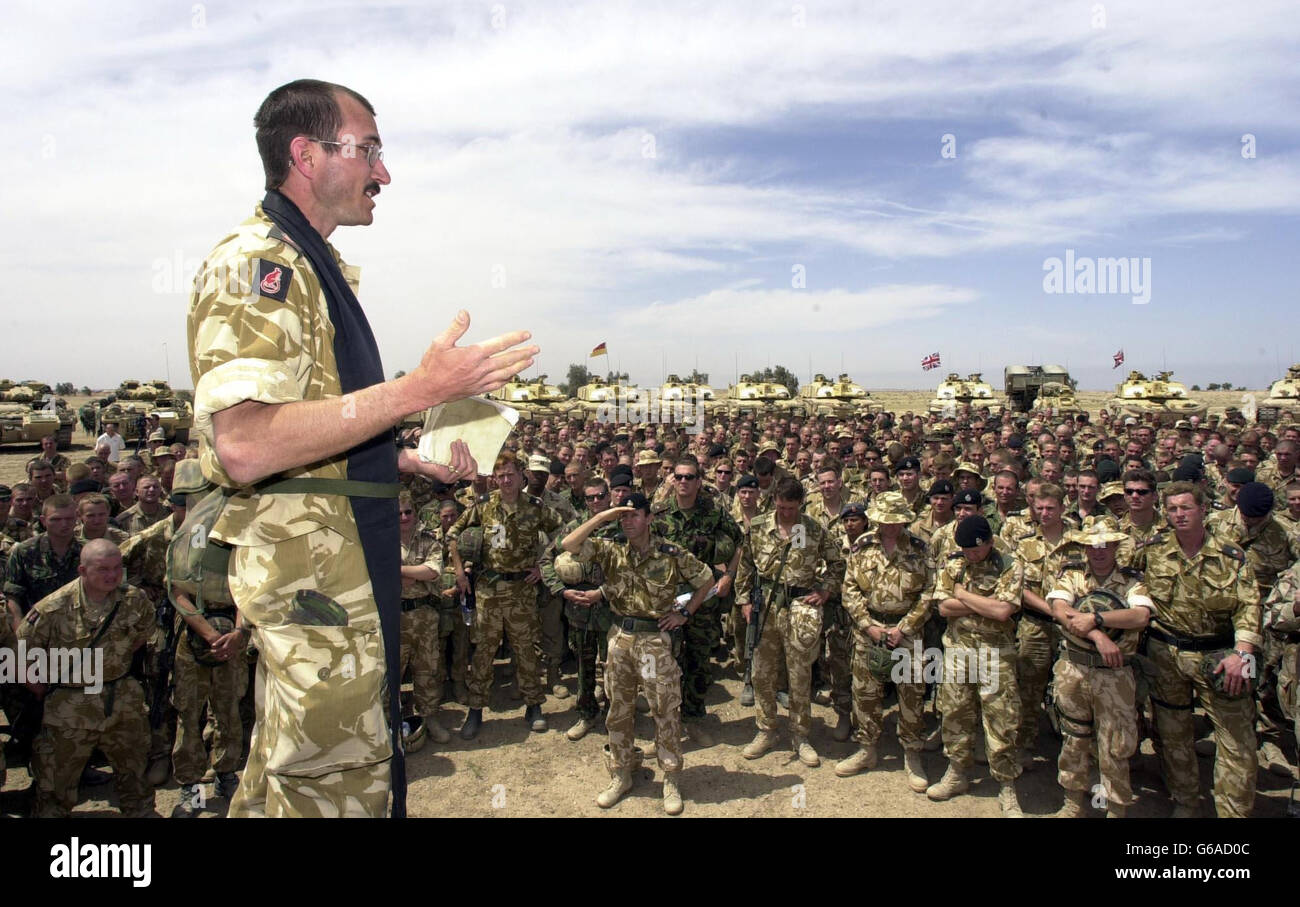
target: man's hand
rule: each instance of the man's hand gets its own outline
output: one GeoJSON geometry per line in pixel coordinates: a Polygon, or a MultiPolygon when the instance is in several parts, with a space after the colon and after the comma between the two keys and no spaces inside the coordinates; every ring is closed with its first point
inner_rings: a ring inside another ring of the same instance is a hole
{"type": "Polygon", "coordinates": [[[417,474],[433,478],[445,484],[452,484],[462,480],[473,480],[477,475],[478,468],[475,460],[470,454],[468,446],[461,439],[451,443],[451,464],[440,464],[424,462],[415,451],[408,449],[399,450],[398,467],[400,472],[417,474]]]}
{"type": "Polygon", "coordinates": [[[583,607],[590,607],[598,603],[601,599],[602,595],[599,589],[588,590],[566,589],[563,594],[565,600],[583,607]]]}
{"type": "Polygon", "coordinates": [[[888,646],[892,648],[898,646],[903,639],[903,632],[896,626],[889,629],[886,635],[886,641],[888,646]]]}
{"type": "Polygon", "coordinates": [[[1218,665],[1215,670],[1214,674],[1226,673],[1225,692],[1233,696],[1242,694],[1249,686],[1250,678],[1244,674],[1248,662],[1234,652],[1225,657],[1218,665]]]}
{"type": "Polygon", "coordinates": [[[1099,653],[1103,658],[1108,668],[1120,668],[1123,663],[1123,656],[1118,647],[1110,638],[1103,633],[1098,632],[1092,639],[1099,653]]]}
{"type": "Polygon", "coordinates": [[[804,603],[811,606],[820,607],[824,605],[829,599],[831,594],[826,590],[816,590],[804,596],[801,600],[804,603]]]}
{"type": "Polygon", "coordinates": [[[214,656],[224,661],[233,658],[243,650],[245,635],[242,631],[236,630],[220,636],[212,643],[211,649],[214,656]]]}
{"type": "Polygon", "coordinates": [[[602,523],[607,523],[621,518],[622,514],[634,512],[636,508],[626,505],[611,507],[597,515],[602,523]]]}
{"type": "Polygon", "coordinates": [[[717,581],[717,590],[716,594],[718,598],[725,598],[730,592],[733,586],[733,578],[729,575],[725,574],[717,581]]]}
{"type": "Polygon", "coordinates": [[[466,574],[462,571],[456,573],[456,589],[462,594],[467,594],[470,590],[468,579],[466,574]]]}
{"type": "Polygon", "coordinates": [[[744,620],[747,624],[752,620],[753,604],[745,604],[741,606],[742,615],[744,620]]]}
{"type": "Polygon", "coordinates": [[[670,611],[670,613],[659,619],[658,624],[662,631],[671,631],[686,624],[688,620],[675,611],[670,611]]]}
{"type": "Polygon", "coordinates": [[[529,368],[539,350],[538,346],[518,347],[532,337],[528,331],[516,331],[464,347],[455,346],[471,326],[469,313],[461,309],[455,316],[450,326],[429,345],[420,363],[411,373],[399,380],[406,381],[418,408],[425,409],[441,403],[481,394],[500,388],[515,375],[529,368]]]}
{"type": "Polygon", "coordinates": [[[871,641],[876,643],[880,643],[884,637],[884,629],[876,625],[870,625],[867,630],[867,634],[871,641]]]}
{"type": "Polygon", "coordinates": [[[1069,609],[1065,616],[1065,625],[1070,632],[1078,636],[1086,638],[1093,629],[1097,629],[1094,616],[1069,609]]]}
{"type": "Polygon", "coordinates": [[[540,568],[535,565],[527,570],[524,580],[526,583],[532,585],[537,583],[541,580],[540,568]]]}

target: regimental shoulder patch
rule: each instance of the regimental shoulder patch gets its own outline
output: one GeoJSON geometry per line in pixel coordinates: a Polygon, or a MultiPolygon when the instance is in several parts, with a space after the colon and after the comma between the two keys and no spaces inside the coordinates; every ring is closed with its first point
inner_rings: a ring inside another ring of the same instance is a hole
{"type": "Polygon", "coordinates": [[[683,550],[674,544],[665,542],[659,545],[659,551],[662,553],[671,556],[678,556],[683,550]]]}
{"type": "Polygon", "coordinates": [[[1138,580],[1143,580],[1145,575],[1143,571],[1133,567],[1123,566],[1119,568],[1121,575],[1138,580]]]}
{"type": "Polygon", "coordinates": [[[25,620],[29,625],[34,626],[37,624],[41,617],[42,612],[38,611],[34,607],[26,616],[25,620]]]}
{"type": "Polygon", "coordinates": [[[1242,564],[1246,564],[1246,556],[1243,550],[1233,545],[1223,545],[1221,549],[1224,554],[1242,564]]]}
{"type": "Polygon", "coordinates": [[[956,560],[964,558],[964,555],[961,549],[950,554],[948,557],[949,560],[956,560]]]}
{"type": "Polygon", "coordinates": [[[282,302],[286,300],[293,275],[292,269],[281,263],[258,258],[256,264],[255,278],[257,291],[260,295],[282,302]]]}

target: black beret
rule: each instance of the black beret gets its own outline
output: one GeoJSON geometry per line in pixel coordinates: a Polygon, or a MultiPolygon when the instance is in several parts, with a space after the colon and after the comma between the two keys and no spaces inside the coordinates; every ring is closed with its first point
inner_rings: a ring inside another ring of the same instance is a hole
{"type": "Polygon", "coordinates": [[[549,471],[550,475],[564,476],[565,464],[557,458],[553,458],[550,460],[549,471]]]}
{"type": "Polygon", "coordinates": [[[650,503],[644,494],[637,492],[633,492],[625,501],[622,506],[629,506],[650,513],[650,503]]]}
{"type": "Polygon", "coordinates": [[[1237,467],[1228,471],[1225,477],[1228,482],[1245,485],[1247,483],[1254,483],[1256,476],[1255,470],[1245,467],[1237,467]]]}
{"type": "Polygon", "coordinates": [[[851,516],[861,517],[865,519],[866,515],[866,509],[861,502],[851,502],[844,507],[840,513],[840,518],[847,518],[851,516]]]}
{"type": "Polygon", "coordinates": [[[612,478],[619,475],[625,475],[631,478],[634,474],[632,466],[625,464],[618,464],[610,470],[610,477],[612,478]]]}
{"type": "Polygon", "coordinates": [[[1248,517],[1263,517],[1272,511],[1274,503],[1274,493],[1270,487],[1262,483],[1252,481],[1243,485],[1237,494],[1237,505],[1243,516],[1248,517]]]}
{"type": "Polygon", "coordinates": [[[101,484],[91,479],[87,478],[73,482],[69,488],[69,494],[76,495],[91,492],[99,492],[101,489],[101,484]]]}
{"type": "Polygon", "coordinates": [[[1108,457],[1103,457],[1098,460],[1096,468],[1099,482],[1103,484],[1119,480],[1121,472],[1118,466],[1113,460],[1108,457]]]}
{"type": "Polygon", "coordinates": [[[973,489],[966,489],[957,494],[954,500],[954,506],[962,504],[974,505],[978,507],[982,507],[984,502],[980,492],[973,489]]]}
{"type": "Polygon", "coordinates": [[[0,484],[0,501],[7,501],[12,499],[12,489],[7,485],[0,484]]]}
{"type": "Polygon", "coordinates": [[[723,444],[712,444],[708,449],[707,456],[712,457],[721,457],[726,455],[727,449],[723,444]]]}
{"type": "Polygon", "coordinates": [[[938,479],[932,483],[927,492],[927,497],[933,496],[937,494],[954,494],[954,489],[952,483],[946,479],[938,479]]]}
{"type": "Polygon", "coordinates": [[[958,525],[955,531],[955,540],[960,548],[969,548],[990,541],[993,536],[992,529],[986,518],[981,515],[972,515],[962,520],[958,525]]]}
{"type": "Polygon", "coordinates": [[[615,471],[611,476],[609,483],[609,488],[622,487],[630,487],[633,481],[632,477],[628,474],[615,471]]]}
{"type": "Polygon", "coordinates": [[[1172,476],[1173,481],[1186,481],[1193,482],[1200,481],[1202,477],[1202,473],[1200,468],[1194,464],[1182,463],[1173,471],[1172,476]]]}
{"type": "Polygon", "coordinates": [[[758,487],[758,482],[756,477],[750,474],[746,474],[740,478],[736,484],[737,489],[738,488],[758,487]]]}
{"type": "Polygon", "coordinates": [[[1023,448],[1024,444],[1024,439],[1017,435],[1012,435],[1008,440],[1006,446],[1011,449],[1016,450],[1023,448]]]}
{"type": "Polygon", "coordinates": [[[902,459],[895,468],[895,472],[906,470],[920,470],[920,461],[915,457],[909,456],[902,459]]]}

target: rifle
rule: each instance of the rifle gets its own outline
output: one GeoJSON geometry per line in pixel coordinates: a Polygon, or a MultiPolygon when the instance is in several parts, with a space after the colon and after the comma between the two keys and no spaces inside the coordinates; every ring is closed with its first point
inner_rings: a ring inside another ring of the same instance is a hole
{"type": "MultiPolygon", "coordinates": [[[[743,678],[744,689],[742,693],[742,700],[749,701],[753,697],[752,678],[755,652],[761,638],[768,610],[764,605],[759,569],[750,539],[750,554],[754,564],[752,580],[750,617],[746,628],[745,651],[746,662],[743,678]]],[[[780,565],[772,586],[778,585],[783,575],[790,549],[790,541],[783,548],[780,565]]]]}
{"type": "Polygon", "coordinates": [[[165,595],[156,610],[156,620],[167,632],[165,645],[160,655],[157,675],[153,687],[149,713],[150,728],[156,729],[163,726],[166,702],[174,666],[176,648],[180,634],[176,610],[165,595]]]}

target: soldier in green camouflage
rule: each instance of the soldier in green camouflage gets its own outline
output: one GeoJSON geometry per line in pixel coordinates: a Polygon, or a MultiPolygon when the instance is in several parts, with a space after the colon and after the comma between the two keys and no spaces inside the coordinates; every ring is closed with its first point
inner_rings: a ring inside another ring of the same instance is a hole
{"type": "Polygon", "coordinates": [[[444,694],[441,636],[441,577],[443,568],[442,553],[437,536],[420,525],[413,498],[404,490],[398,497],[402,549],[401,646],[401,673],[411,672],[414,714],[422,719],[427,732],[434,741],[441,744],[449,743],[450,735],[436,717],[444,694]]]}
{"type": "Polygon", "coordinates": [[[609,661],[607,670],[609,755],[606,763],[613,781],[597,798],[598,807],[611,808],[633,785],[635,700],[639,686],[644,688],[656,723],[656,757],[664,774],[663,799],[665,811],[674,816],[684,810],[678,779],[683,765],[680,722],[680,670],[672,654],[669,632],[697,618],[699,608],[713,583],[711,570],[687,551],[653,533],[649,500],[641,493],[633,493],[625,506],[602,511],[562,538],[562,547],[584,564],[594,562],[600,566],[604,579],[602,590],[611,606],[613,625],[609,633],[609,661]],[[599,526],[619,519],[627,540],[590,538],[599,526]],[[677,605],[677,589],[684,584],[693,591],[688,601],[677,605]]]}
{"type": "Polygon", "coordinates": [[[1199,804],[1199,776],[1193,744],[1192,706],[1194,693],[1213,724],[1216,748],[1214,795],[1216,810],[1221,817],[1248,817],[1253,807],[1256,786],[1257,754],[1254,730],[1255,702],[1248,690],[1255,674],[1256,654],[1263,643],[1258,590],[1254,573],[1241,549],[1204,529],[1206,499],[1202,488],[1189,482],[1173,482],[1163,491],[1164,508],[1173,529],[1139,550],[1135,566],[1144,572],[1147,587],[1157,610],[1147,633],[1148,654],[1155,669],[1152,698],[1161,745],[1159,750],[1166,786],[1175,802],[1174,817],[1195,817],[1199,804]],[[1217,662],[1212,677],[1224,676],[1213,683],[1202,669],[1208,655],[1217,662]]]}
{"type": "Polygon", "coordinates": [[[1119,545],[1129,537],[1112,522],[1102,519],[1086,529],[1071,531],[1072,540],[1086,551],[1086,565],[1073,561],[1060,572],[1046,596],[1056,620],[1064,627],[1061,654],[1054,667],[1054,698],[1064,739],[1058,762],[1058,781],[1067,793],[1062,817],[1081,817],[1085,814],[1091,775],[1092,751],[1096,751],[1105,808],[1109,817],[1122,818],[1134,800],[1128,761],[1138,747],[1135,672],[1132,664],[1140,638],[1155,607],[1137,570],[1117,564],[1119,545]],[[1097,590],[1114,594],[1111,610],[1094,607],[1082,612],[1074,606],[1097,590]]]}
{"type": "Polygon", "coordinates": [[[34,814],[41,817],[67,817],[76,803],[78,778],[96,746],[110,759],[122,814],[137,817],[153,813],[154,795],[144,778],[148,731],[142,687],[129,671],[135,651],[145,644],[154,627],[154,609],[138,590],[122,586],[121,554],[110,542],[95,539],[79,552],[79,577],[33,605],[17,631],[18,639],[30,649],[73,649],[103,653],[100,676],[50,677],[47,682],[28,681],[28,689],[45,704],[43,722],[32,748],[32,772],[36,795],[34,814]]]}
{"type": "Polygon", "coordinates": [[[757,759],[770,750],[777,742],[777,684],[783,667],[789,684],[789,713],[794,751],[805,765],[816,767],[821,761],[808,739],[811,731],[811,670],[818,651],[822,621],[822,606],[841,591],[845,565],[834,539],[818,522],[800,512],[804,494],[802,484],[789,476],[776,485],[774,513],[754,519],[741,546],[737,597],[747,623],[754,607],[753,590],[755,575],[763,597],[762,610],[757,616],[761,630],[752,673],[756,697],[758,734],[741,752],[748,759],[757,759]]]}
{"type": "MultiPolygon", "coordinates": [[[[858,541],[847,560],[843,592],[845,607],[853,622],[855,636],[852,679],[854,726],[853,735],[859,751],[836,765],[836,774],[845,778],[876,767],[877,743],[881,735],[885,680],[874,673],[870,657],[872,648],[889,650],[891,664],[900,664],[891,653],[898,649],[919,655],[921,632],[933,604],[924,594],[931,581],[925,543],[904,529],[917,518],[899,492],[886,492],[874,497],[866,516],[874,528],[858,541]]],[[[921,757],[923,743],[925,683],[905,660],[901,679],[895,678],[899,702],[898,735],[903,747],[908,784],[914,792],[923,793],[928,785],[921,757]]]]}
{"type": "Polygon", "coordinates": [[[45,531],[20,543],[12,550],[6,566],[4,589],[9,611],[9,618],[14,628],[36,602],[75,579],[82,547],[76,536],[76,506],[70,495],[54,495],[43,504],[41,518],[45,531]]]}

